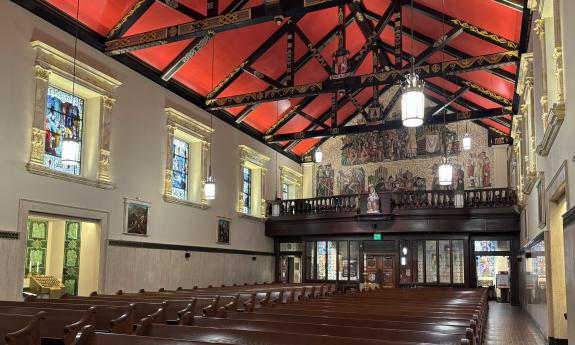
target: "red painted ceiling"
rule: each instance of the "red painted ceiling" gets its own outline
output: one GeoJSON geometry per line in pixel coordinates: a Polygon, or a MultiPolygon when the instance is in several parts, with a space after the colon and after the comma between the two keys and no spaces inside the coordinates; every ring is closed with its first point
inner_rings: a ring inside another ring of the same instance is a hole
{"type": "MultiPolygon", "coordinates": [[[[219,33],[174,76],[175,80],[200,95],[205,96],[264,42],[279,26],[273,21],[219,33]]],[[[491,0],[418,0],[415,2],[501,36],[513,42],[519,42],[522,17],[522,13],[491,0]]],[[[87,27],[105,37],[139,0],[80,0],[79,20],[87,27]]],[[[157,1],[131,26],[126,36],[194,20],[180,12],[157,1]]],[[[293,99],[259,105],[244,119],[244,123],[264,134],[280,118],[303,99],[293,99]]],[[[337,26],[337,8],[331,8],[305,15],[297,24],[314,45],[337,26]]],[[[449,24],[420,12],[405,4],[402,10],[404,26],[435,40],[452,28],[449,24]]],[[[188,40],[140,50],[132,53],[136,57],[160,73],[192,40],[188,40]]],[[[284,36],[250,66],[275,80],[286,71],[286,41],[284,36]]],[[[501,96],[512,99],[515,89],[514,84],[486,71],[457,74],[457,77],[470,81],[501,96]]],[[[504,49],[464,32],[450,42],[449,46],[472,56],[500,52],[504,49]]],[[[220,97],[264,90],[271,85],[247,73],[243,74],[221,93],[220,97]]],[[[295,85],[325,80],[329,76],[313,57],[295,75],[295,85]]],[[[366,41],[357,25],[354,21],[346,30],[347,49],[354,55],[366,41]]],[[[331,95],[321,95],[303,109],[310,116],[318,118],[330,109],[331,95]]],[[[278,133],[300,132],[314,125],[302,116],[297,115],[278,129],[278,133]]],[[[502,106],[468,90],[461,98],[464,102],[485,108],[493,108],[502,106]]],[[[75,18],[77,0],[47,0],[47,2],[71,17],[75,18]]],[[[363,0],[364,8],[377,15],[382,15],[391,4],[390,0],[363,0]]],[[[206,16],[206,0],[179,0],[180,6],[186,6],[206,16]]],[[[303,154],[317,143],[318,139],[307,139],[292,147],[292,152],[298,155],[303,154]]],[[[448,93],[456,92],[459,86],[439,78],[432,78],[428,81],[446,89],[448,93]]],[[[349,102],[338,114],[339,124],[357,112],[355,107],[349,102]]],[[[295,34],[295,56],[296,61],[308,51],[301,39],[295,34]]],[[[332,40],[320,53],[330,63],[332,54],[337,48],[337,40],[332,40]]],[[[393,30],[389,25],[382,33],[380,37],[386,44],[393,45],[393,30]]],[[[436,62],[455,59],[450,54],[435,53],[426,62],[436,62]]],[[[370,73],[372,68],[371,53],[355,74],[370,73]]],[[[364,105],[372,96],[372,90],[364,90],[355,98],[364,105]]],[[[508,134],[510,128],[486,119],[484,123],[508,134]]],[[[408,53],[412,52],[410,35],[403,34],[403,50],[408,53]]],[[[417,55],[429,46],[416,40],[413,44],[413,52],[417,55]]],[[[226,108],[230,116],[236,117],[245,107],[226,108]]],[[[439,100],[446,99],[448,95],[427,90],[427,94],[439,100]]],[[[235,0],[219,0],[220,12],[235,0]]],[[[263,4],[263,0],[253,0],[246,3],[245,8],[263,4]]],[[[462,111],[470,110],[461,104],[454,103],[451,108],[462,111]]],[[[515,65],[501,68],[514,74],[516,70],[515,65]]],[[[346,8],[346,15],[351,13],[346,8]]]]}

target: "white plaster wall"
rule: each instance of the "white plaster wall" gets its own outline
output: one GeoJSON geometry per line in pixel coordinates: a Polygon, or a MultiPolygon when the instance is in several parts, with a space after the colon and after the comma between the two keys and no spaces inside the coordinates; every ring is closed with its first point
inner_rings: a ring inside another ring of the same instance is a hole
{"type": "MultiPolygon", "coordinates": [[[[217,184],[217,197],[208,211],[167,203],[162,200],[166,149],[166,122],[165,107],[172,106],[204,123],[209,123],[209,116],[206,112],[148,80],[112,59],[79,41],[78,48],[78,59],[121,81],[123,85],[118,89],[117,100],[112,113],[112,141],[111,174],[117,189],[105,190],[27,173],[24,167],[29,155],[34,96],[34,52],[30,45],[31,40],[41,40],[70,55],[73,53],[74,38],[10,1],[0,1],[0,29],[11,34],[0,36],[0,104],[2,108],[0,118],[0,230],[17,231],[18,205],[21,198],[108,212],[110,216],[109,238],[127,240],[262,251],[273,251],[273,240],[264,236],[264,223],[238,217],[236,213],[237,187],[239,164],[237,145],[244,144],[270,157],[266,179],[266,198],[271,199],[274,194],[277,176],[274,150],[214,118],[213,155],[213,169],[217,184]],[[148,237],[128,237],[123,234],[123,197],[138,197],[152,204],[148,237]],[[231,246],[224,246],[216,244],[216,216],[231,217],[231,246]]],[[[9,291],[16,286],[12,280],[11,271],[23,269],[23,255],[14,249],[24,236],[18,241],[0,240],[0,268],[0,296],[19,296],[19,292],[9,291]]],[[[216,280],[225,278],[223,266],[229,266],[231,272],[242,269],[242,260],[223,260],[219,268],[199,277],[216,280]]],[[[125,259],[109,261],[108,269],[132,270],[135,279],[145,278],[146,272],[133,271],[133,261],[125,259]]],[[[281,155],[278,165],[286,165],[297,171],[301,171],[301,166],[281,155]]],[[[160,260],[151,260],[160,272],[165,268],[160,260]]]]}
{"type": "MultiPolygon", "coordinates": [[[[572,38],[572,34],[575,30],[575,23],[572,18],[572,14],[575,13],[575,1],[567,0],[559,0],[562,30],[565,94],[565,119],[550,152],[547,157],[537,156],[537,170],[544,173],[546,187],[563,163],[567,160],[567,209],[573,207],[575,195],[575,137],[572,132],[575,127],[575,66],[571,62],[575,57],[575,43],[572,38]]],[[[543,135],[543,124],[541,118],[542,111],[539,101],[542,94],[542,78],[541,49],[537,35],[532,30],[528,50],[534,53],[534,91],[536,127],[536,143],[540,142],[543,135]]],[[[527,228],[522,229],[522,238],[526,235],[526,242],[530,241],[543,231],[549,230],[549,219],[546,227],[539,228],[537,214],[537,192],[535,187],[530,195],[526,197],[526,207],[528,215],[527,228]]],[[[575,296],[575,285],[572,279],[566,281],[566,296],[575,296]]],[[[572,337],[571,342],[575,341],[574,336],[575,325],[572,319],[568,326],[572,337]]],[[[574,269],[572,261],[566,261],[565,271],[569,271],[574,269]]],[[[555,87],[554,81],[550,78],[549,88],[555,87]]],[[[570,242],[565,241],[566,254],[570,250],[568,246],[570,242]]],[[[539,322],[540,314],[530,314],[539,322]]],[[[554,336],[551,324],[549,336],[554,336]]],[[[559,331],[560,337],[564,336],[563,331],[559,331]]],[[[556,248],[550,248],[551,252],[556,248]]]]}

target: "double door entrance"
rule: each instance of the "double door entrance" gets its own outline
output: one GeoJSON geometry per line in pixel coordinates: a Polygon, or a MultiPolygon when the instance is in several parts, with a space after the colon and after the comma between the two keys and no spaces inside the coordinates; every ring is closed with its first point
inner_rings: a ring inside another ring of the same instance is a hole
{"type": "Polygon", "coordinates": [[[373,288],[377,287],[382,288],[392,288],[396,287],[395,256],[393,255],[374,255],[366,254],[365,259],[365,280],[367,288],[373,288]]]}

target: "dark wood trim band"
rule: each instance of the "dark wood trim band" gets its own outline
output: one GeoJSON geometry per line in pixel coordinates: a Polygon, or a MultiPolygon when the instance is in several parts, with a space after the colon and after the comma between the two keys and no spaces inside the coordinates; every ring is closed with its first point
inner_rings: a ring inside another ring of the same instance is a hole
{"type": "Polygon", "coordinates": [[[19,232],[7,231],[0,231],[0,239],[7,239],[18,240],[19,238],[19,232]]]}
{"type": "Polygon", "coordinates": [[[108,246],[115,246],[150,249],[173,250],[192,252],[201,252],[220,253],[231,254],[268,256],[275,256],[275,253],[271,252],[252,251],[248,250],[233,249],[209,247],[188,246],[184,245],[169,244],[145,242],[118,240],[108,240],[108,246]]]}
{"type": "Polygon", "coordinates": [[[574,206],[563,215],[563,224],[564,228],[570,225],[574,222],[575,222],[575,206],[574,206]]]}

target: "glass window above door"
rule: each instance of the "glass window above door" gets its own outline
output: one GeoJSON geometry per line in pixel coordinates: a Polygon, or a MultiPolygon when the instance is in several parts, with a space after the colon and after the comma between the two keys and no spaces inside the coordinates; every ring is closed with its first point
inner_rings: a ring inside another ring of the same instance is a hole
{"type": "Polygon", "coordinates": [[[474,250],[477,252],[485,252],[510,251],[510,240],[481,240],[479,241],[474,241],[474,250]]]}

